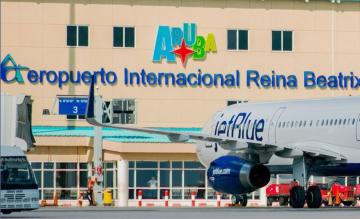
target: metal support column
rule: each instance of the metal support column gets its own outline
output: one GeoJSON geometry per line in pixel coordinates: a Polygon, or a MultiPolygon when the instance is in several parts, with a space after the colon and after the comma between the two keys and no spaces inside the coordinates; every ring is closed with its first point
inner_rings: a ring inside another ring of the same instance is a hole
{"type": "MultiPolygon", "coordinates": [[[[93,157],[93,167],[95,171],[94,175],[96,179],[96,182],[94,186],[94,194],[95,200],[98,205],[102,205],[103,203],[103,194],[102,196],[103,188],[103,169],[102,148],[102,128],[98,126],[94,127],[94,131],[93,152],[94,150],[93,157]]],[[[95,117],[97,121],[102,121],[102,106],[103,102],[101,97],[99,96],[95,96],[95,108],[94,106],[95,113],[95,117]]]]}
{"type": "Polygon", "coordinates": [[[121,207],[127,207],[128,205],[128,199],[129,193],[128,189],[129,185],[129,172],[128,161],[126,160],[118,160],[117,163],[117,180],[118,186],[117,184],[118,192],[118,206],[121,207]]]}

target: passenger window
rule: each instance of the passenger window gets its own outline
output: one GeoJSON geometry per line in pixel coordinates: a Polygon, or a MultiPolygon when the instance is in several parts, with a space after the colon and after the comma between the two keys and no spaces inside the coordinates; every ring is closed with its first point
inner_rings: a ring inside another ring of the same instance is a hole
{"type": "Polygon", "coordinates": [[[333,123],[333,119],[331,119],[330,121],[330,125],[331,127],[333,123]]]}
{"type": "Polygon", "coordinates": [[[313,121],[311,119],[310,124],[309,126],[312,127],[313,121]]]}
{"type": "Polygon", "coordinates": [[[279,122],[278,128],[282,127],[281,126],[281,122],[279,122]]]}
{"type": "Polygon", "coordinates": [[[316,126],[319,126],[320,120],[317,120],[316,126]]]}
{"type": "Polygon", "coordinates": [[[329,120],[326,120],[326,126],[328,126],[329,120]]]}
{"type": "Polygon", "coordinates": [[[299,126],[300,128],[302,125],[302,121],[300,121],[299,126]]]}
{"type": "Polygon", "coordinates": [[[353,118],[352,124],[354,125],[356,120],[354,119],[353,118]]]}
{"type": "Polygon", "coordinates": [[[291,127],[292,129],[294,125],[294,121],[292,121],[291,123],[291,127]]]}
{"type": "Polygon", "coordinates": [[[335,119],[334,124],[335,127],[337,124],[337,119],[335,119]]]}
{"type": "Polygon", "coordinates": [[[304,125],[303,123],[304,127],[306,127],[307,121],[304,121],[304,125]]]}
{"type": "Polygon", "coordinates": [[[321,126],[324,126],[325,121],[323,120],[322,119],[321,126]]]}

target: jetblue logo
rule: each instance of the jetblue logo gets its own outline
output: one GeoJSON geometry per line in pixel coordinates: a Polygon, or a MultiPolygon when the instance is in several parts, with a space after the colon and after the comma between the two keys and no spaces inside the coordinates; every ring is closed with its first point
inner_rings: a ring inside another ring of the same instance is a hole
{"type": "Polygon", "coordinates": [[[219,168],[216,168],[212,170],[212,174],[213,176],[216,175],[230,175],[230,168],[223,169],[219,168]]]}
{"type": "Polygon", "coordinates": [[[19,83],[24,83],[24,80],[21,74],[21,71],[24,70],[28,70],[29,68],[24,66],[18,65],[9,53],[2,61],[1,64],[1,79],[6,82],[12,82],[16,81],[19,83]],[[14,73],[15,74],[10,74],[10,73],[14,73]]]}
{"type": "Polygon", "coordinates": [[[223,136],[242,139],[261,141],[263,141],[263,135],[265,124],[265,119],[257,119],[251,118],[251,112],[242,112],[237,114],[232,115],[229,120],[223,120],[221,119],[225,114],[221,115],[220,120],[217,123],[214,131],[214,135],[219,136],[223,136]]]}

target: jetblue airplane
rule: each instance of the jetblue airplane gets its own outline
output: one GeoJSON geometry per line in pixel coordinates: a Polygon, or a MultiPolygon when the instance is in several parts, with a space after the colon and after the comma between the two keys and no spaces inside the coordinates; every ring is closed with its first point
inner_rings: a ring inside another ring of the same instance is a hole
{"type": "Polygon", "coordinates": [[[174,142],[184,142],[191,139],[197,141],[197,155],[199,159],[207,168],[208,183],[217,191],[224,193],[231,194],[233,203],[239,203],[246,207],[247,199],[246,194],[265,186],[270,182],[270,173],[292,173],[297,184],[291,188],[290,197],[290,205],[295,208],[302,208],[306,202],[309,208],[320,208],[322,200],[319,186],[308,184],[309,175],[330,176],[355,176],[360,175],[360,96],[327,99],[258,103],[249,103],[232,105],[216,113],[206,124],[200,133],[187,133],[167,131],[123,125],[102,124],[95,119],[94,108],[94,77],[90,87],[86,116],[87,121],[93,125],[164,135],[174,142]]]}

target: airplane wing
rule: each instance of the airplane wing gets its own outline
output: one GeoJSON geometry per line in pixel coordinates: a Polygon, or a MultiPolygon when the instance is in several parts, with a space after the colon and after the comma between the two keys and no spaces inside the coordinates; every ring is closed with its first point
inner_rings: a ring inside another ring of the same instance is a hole
{"type": "Polygon", "coordinates": [[[326,143],[321,142],[317,142],[311,141],[313,142],[302,142],[294,143],[286,145],[283,146],[284,149],[280,151],[276,152],[277,155],[283,157],[292,157],[299,153],[302,154],[306,154],[309,156],[314,157],[318,157],[323,158],[327,160],[343,161],[346,160],[346,156],[342,155],[344,154],[339,153],[340,149],[336,146],[326,143]]]}
{"type": "Polygon", "coordinates": [[[257,141],[240,139],[227,137],[223,136],[217,136],[198,133],[181,132],[177,132],[162,130],[147,128],[137,127],[126,125],[120,125],[104,124],[97,121],[95,117],[94,106],[95,97],[94,96],[94,84],[95,80],[93,75],[92,79],[88,98],[88,102],[86,110],[86,118],[87,122],[95,126],[107,127],[112,128],[134,131],[142,132],[151,134],[155,134],[164,135],[168,137],[170,141],[177,142],[185,142],[189,140],[203,141],[210,142],[218,143],[224,146],[230,145],[234,145],[238,143],[247,143],[260,144],[257,141]]]}
{"type": "Polygon", "coordinates": [[[317,147],[320,143],[315,144],[311,142],[288,145],[272,145],[252,140],[211,135],[200,133],[179,132],[137,127],[125,125],[118,125],[104,124],[99,122],[95,119],[94,106],[95,97],[94,96],[94,85],[95,81],[93,76],[91,82],[86,113],[86,118],[87,122],[95,126],[105,127],[135,131],[153,134],[164,135],[168,137],[171,142],[185,142],[189,140],[204,141],[206,142],[217,143],[226,150],[242,151],[244,153],[253,153],[263,155],[265,159],[260,162],[266,163],[274,153],[283,157],[292,157],[303,156],[304,154],[315,157],[324,157],[330,160],[342,160],[346,158],[335,151],[323,147],[324,145],[317,147]]]}

